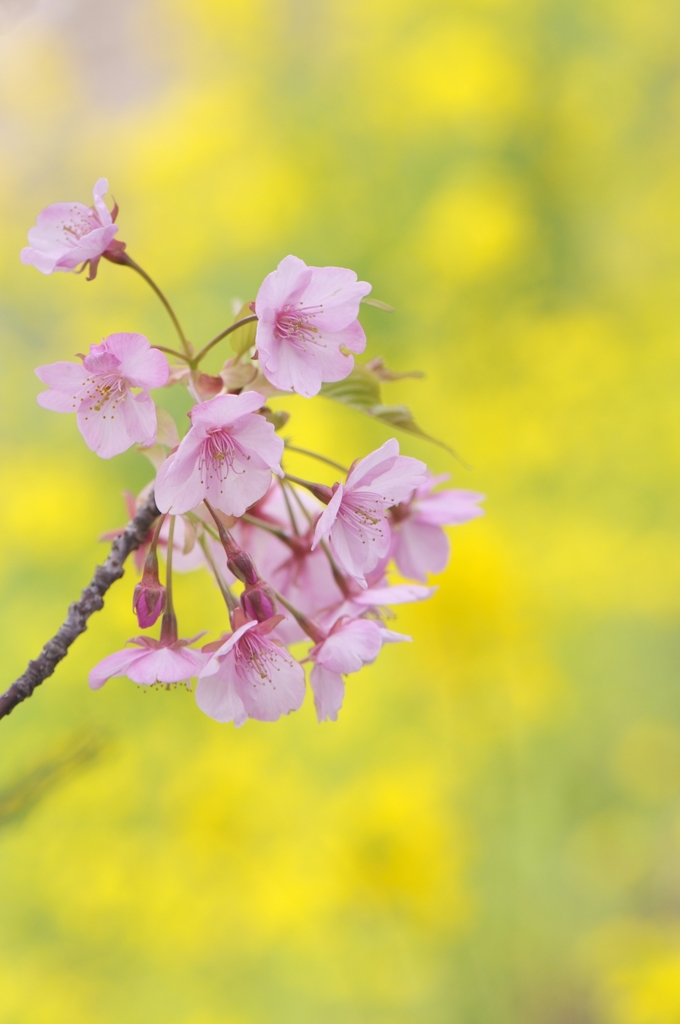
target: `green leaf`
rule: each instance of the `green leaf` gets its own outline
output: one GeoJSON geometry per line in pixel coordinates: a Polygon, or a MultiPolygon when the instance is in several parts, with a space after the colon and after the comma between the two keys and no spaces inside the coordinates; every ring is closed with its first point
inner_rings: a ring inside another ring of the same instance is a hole
{"type": "Polygon", "coordinates": [[[395,308],[375,298],[365,296],[361,299],[361,303],[371,306],[385,312],[394,313],[395,308]]]}
{"type": "Polygon", "coordinates": [[[372,406],[381,404],[380,381],[376,374],[364,365],[356,363],[349,376],[340,381],[322,384],[320,394],[349,406],[367,412],[372,406]]]}
{"type": "MultiPolygon", "coordinates": [[[[237,357],[241,356],[251,349],[255,343],[257,325],[257,321],[252,321],[239,328],[229,335],[230,344],[237,357]]],[[[245,303],[234,319],[234,323],[253,314],[249,303],[245,303]]]]}
{"type": "Polygon", "coordinates": [[[356,364],[347,378],[337,382],[322,384],[320,394],[364,413],[382,422],[430,441],[445,449],[455,457],[459,458],[451,447],[428,434],[419,427],[407,406],[387,406],[382,403],[381,378],[378,373],[386,380],[397,379],[407,375],[390,374],[379,362],[376,373],[370,364],[356,364]]]}
{"type": "Polygon", "coordinates": [[[390,406],[376,405],[368,413],[375,418],[387,424],[425,439],[444,449],[461,461],[458,455],[450,446],[428,434],[419,427],[408,407],[400,405],[396,406],[390,406]]]}

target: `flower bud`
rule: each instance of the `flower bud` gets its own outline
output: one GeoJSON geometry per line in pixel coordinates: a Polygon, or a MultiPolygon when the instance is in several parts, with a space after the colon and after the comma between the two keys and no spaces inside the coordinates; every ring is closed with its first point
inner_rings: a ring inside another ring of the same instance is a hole
{"type": "Polygon", "coordinates": [[[158,562],[155,549],[149,555],[145,564],[142,579],[135,588],[133,598],[133,608],[141,628],[147,628],[153,625],[164,611],[166,603],[166,589],[160,582],[158,574],[158,562]]]}
{"type": "Polygon", "coordinates": [[[253,586],[246,587],[241,597],[242,608],[248,620],[256,619],[260,623],[276,615],[276,606],[274,598],[268,586],[261,582],[253,586]]]}

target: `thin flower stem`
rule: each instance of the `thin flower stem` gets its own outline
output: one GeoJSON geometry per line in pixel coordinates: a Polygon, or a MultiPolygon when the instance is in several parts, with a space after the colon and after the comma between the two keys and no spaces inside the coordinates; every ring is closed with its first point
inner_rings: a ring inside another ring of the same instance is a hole
{"type": "Polygon", "coordinates": [[[290,473],[285,473],[284,479],[304,488],[309,491],[320,501],[327,506],[332,498],[334,492],[332,488],[326,485],[304,480],[290,473]]]}
{"type": "Polygon", "coordinates": [[[335,581],[345,598],[351,597],[351,592],[348,579],[337,564],[325,540],[321,540],[320,545],[328,561],[335,581]]]}
{"type": "Polygon", "coordinates": [[[174,311],[164,294],[153,280],[142,267],[138,264],[125,252],[119,262],[123,265],[128,266],[135,271],[143,278],[156,294],[162,303],[170,317],[181,342],[187,361],[191,362],[193,358],[193,352],[174,311]]]}
{"type": "Polygon", "coordinates": [[[314,521],[311,514],[302,501],[299,494],[289,482],[290,478],[287,476],[283,479],[284,491],[286,486],[290,489],[290,493],[292,494],[296,501],[304,516],[307,520],[310,526],[312,526],[314,521]]]}
{"type": "Polygon", "coordinates": [[[173,608],[172,575],[172,567],[174,543],[175,516],[171,516],[169,528],[166,557],[166,607],[162,619],[160,637],[161,642],[167,645],[177,642],[178,636],[177,619],[173,608]]]}
{"type": "Polygon", "coordinates": [[[233,323],[214,338],[196,354],[192,361],[194,366],[197,366],[208,352],[225,337],[245,324],[258,320],[257,314],[252,314],[233,323]]]}
{"type": "MultiPolygon", "coordinates": [[[[222,575],[214,559],[206,538],[204,535],[199,538],[199,542],[209,566],[213,573],[228,610],[231,619],[232,614],[238,606],[238,603],[225,581],[223,580],[222,575]]],[[[218,540],[216,532],[214,537],[218,540]]]]}
{"type": "Polygon", "coordinates": [[[299,531],[293,509],[290,500],[288,489],[284,486],[281,487],[282,492],[291,523],[292,528],[295,535],[299,537],[299,531]]]}
{"type": "Polygon", "coordinates": [[[278,602],[291,613],[300,626],[315,643],[319,643],[326,639],[326,633],[312,620],[301,612],[277,591],[272,588],[272,591],[278,602]]]}
{"type": "Polygon", "coordinates": [[[170,518],[166,556],[166,610],[169,614],[174,616],[172,584],[172,569],[174,542],[175,516],[171,516],[170,518]]]}
{"type": "Polygon", "coordinates": [[[174,349],[155,344],[151,347],[167,354],[172,355],[182,360],[191,366],[191,360],[185,355],[174,349]]]}
{"type": "Polygon", "coordinates": [[[166,514],[161,514],[153,535],[152,541],[150,547],[150,553],[155,552],[157,547],[161,530],[164,522],[166,518],[166,514]]]}
{"type": "MultiPolygon", "coordinates": [[[[335,581],[341,591],[346,598],[350,596],[350,589],[348,580],[346,576],[338,566],[325,540],[321,540],[320,545],[328,561],[335,581]]],[[[313,518],[305,506],[295,488],[291,487],[291,491],[303,513],[307,518],[311,527],[314,523],[313,518]]]]}
{"type": "Polygon", "coordinates": [[[327,464],[334,468],[335,468],[346,474],[350,471],[347,468],[331,459],[309,450],[293,445],[286,441],[284,444],[286,450],[306,455],[319,461],[327,464]]]}
{"type": "Polygon", "coordinates": [[[241,520],[267,532],[276,537],[284,543],[290,545],[291,539],[284,531],[258,518],[245,512],[241,517],[241,520]]]}

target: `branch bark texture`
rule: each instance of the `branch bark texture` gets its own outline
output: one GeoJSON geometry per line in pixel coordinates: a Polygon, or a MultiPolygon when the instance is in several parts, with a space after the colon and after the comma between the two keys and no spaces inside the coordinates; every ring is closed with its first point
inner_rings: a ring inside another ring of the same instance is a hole
{"type": "Polygon", "coordinates": [[[57,665],[66,655],[70,646],[87,627],[90,616],[103,607],[105,593],[124,573],[124,564],[128,556],[144,542],[154,521],[160,515],[152,492],[120,535],[113,541],[109,555],[103,565],[97,566],[91,582],[83,591],[79,600],[70,605],[66,620],[52,639],[47,642],[38,658],[30,662],[26,670],[0,698],[0,718],[7,716],[20,703],[32,695],[35,689],[54,672],[57,665]]]}

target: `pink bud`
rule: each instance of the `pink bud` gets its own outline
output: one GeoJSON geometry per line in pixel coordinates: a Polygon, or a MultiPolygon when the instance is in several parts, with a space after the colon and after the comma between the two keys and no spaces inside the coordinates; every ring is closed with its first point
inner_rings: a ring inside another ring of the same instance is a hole
{"type": "Polygon", "coordinates": [[[259,579],[252,559],[249,554],[239,548],[227,558],[227,565],[229,570],[235,577],[243,582],[248,586],[252,586],[258,583],[259,579]]]}
{"type": "Polygon", "coordinates": [[[164,610],[166,601],[166,589],[159,583],[149,585],[143,579],[135,588],[133,599],[133,609],[137,616],[140,627],[145,628],[151,627],[158,619],[164,610]]]}
{"type": "Polygon", "coordinates": [[[266,584],[260,583],[253,586],[247,586],[241,597],[241,604],[247,620],[255,620],[262,622],[273,617],[276,613],[276,604],[272,593],[266,584]]]}
{"type": "Polygon", "coordinates": [[[137,617],[141,628],[147,628],[153,625],[164,611],[166,604],[166,589],[160,582],[158,574],[158,561],[156,552],[154,547],[149,554],[145,563],[142,579],[135,589],[133,597],[133,609],[137,617]]]}

